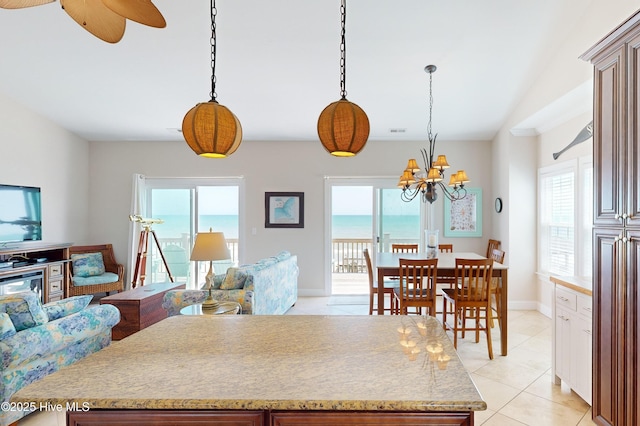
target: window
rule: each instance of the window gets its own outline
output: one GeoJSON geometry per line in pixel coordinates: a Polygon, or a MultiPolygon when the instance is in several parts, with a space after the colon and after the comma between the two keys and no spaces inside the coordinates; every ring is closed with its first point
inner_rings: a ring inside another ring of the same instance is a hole
{"type": "Polygon", "coordinates": [[[539,271],[544,274],[587,277],[591,275],[592,169],[592,161],[584,158],[539,169],[538,255],[539,263],[539,271]]]}

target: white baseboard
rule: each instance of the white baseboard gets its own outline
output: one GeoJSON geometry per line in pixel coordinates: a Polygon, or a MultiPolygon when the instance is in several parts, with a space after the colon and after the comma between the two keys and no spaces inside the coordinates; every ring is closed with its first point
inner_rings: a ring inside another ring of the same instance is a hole
{"type": "Polygon", "coordinates": [[[319,289],[298,289],[298,296],[301,297],[325,297],[327,296],[323,290],[319,289]]]}

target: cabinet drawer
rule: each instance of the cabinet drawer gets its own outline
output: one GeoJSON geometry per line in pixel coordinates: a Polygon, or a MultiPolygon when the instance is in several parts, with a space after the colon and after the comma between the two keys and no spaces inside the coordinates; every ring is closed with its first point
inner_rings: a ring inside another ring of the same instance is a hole
{"type": "Polygon", "coordinates": [[[577,301],[577,295],[574,293],[561,287],[556,285],[556,303],[558,306],[562,306],[571,310],[576,311],[577,301]]]}
{"type": "Polygon", "coordinates": [[[577,299],[577,309],[578,313],[586,317],[591,318],[592,316],[592,298],[587,296],[580,295],[577,299]]]}
{"type": "Polygon", "coordinates": [[[62,265],[60,264],[55,264],[53,265],[49,265],[49,276],[57,276],[62,275],[62,265]]]}
{"type": "Polygon", "coordinates": [[[62,280],[53,280],[49,282],[49,293],[53,293],[62,291],[63,289],[63,287],[62,280]]]}

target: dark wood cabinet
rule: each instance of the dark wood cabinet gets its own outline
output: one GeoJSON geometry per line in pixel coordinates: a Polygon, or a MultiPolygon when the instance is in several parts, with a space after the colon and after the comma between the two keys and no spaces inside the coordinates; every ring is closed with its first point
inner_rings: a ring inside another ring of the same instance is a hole
{"type": "Polygon", "coordinates": [[[621,425],[640,424],[640,392],[637,378],[640,371],[640,361],[637,354],[640,341],[640,305],[638,293],[638,272],[640,261],[640,13],[636,13],[581,57],[594,64],[594,220],[593,243],[593,419],[599,425],[621,425]]]}

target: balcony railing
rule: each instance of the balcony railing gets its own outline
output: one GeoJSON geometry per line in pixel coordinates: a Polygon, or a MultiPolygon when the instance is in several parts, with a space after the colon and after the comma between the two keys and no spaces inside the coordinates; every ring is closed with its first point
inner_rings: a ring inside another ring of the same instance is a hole
{"type": "MultiPolygon", "coordinates": [[[[378,249],[374,247],[373,240],[369,239],[354,239],[345,238],[341,239],[332,239],[332,273],[367,273],[363,251],[366,247],[372,255],[378,249]]],[[[419,239],[396,239],[392,238],[388,235],[384,235],[382,241],[382,245],[383,251],[390,251],[391,243],[419,243],[419,239]]]]}

